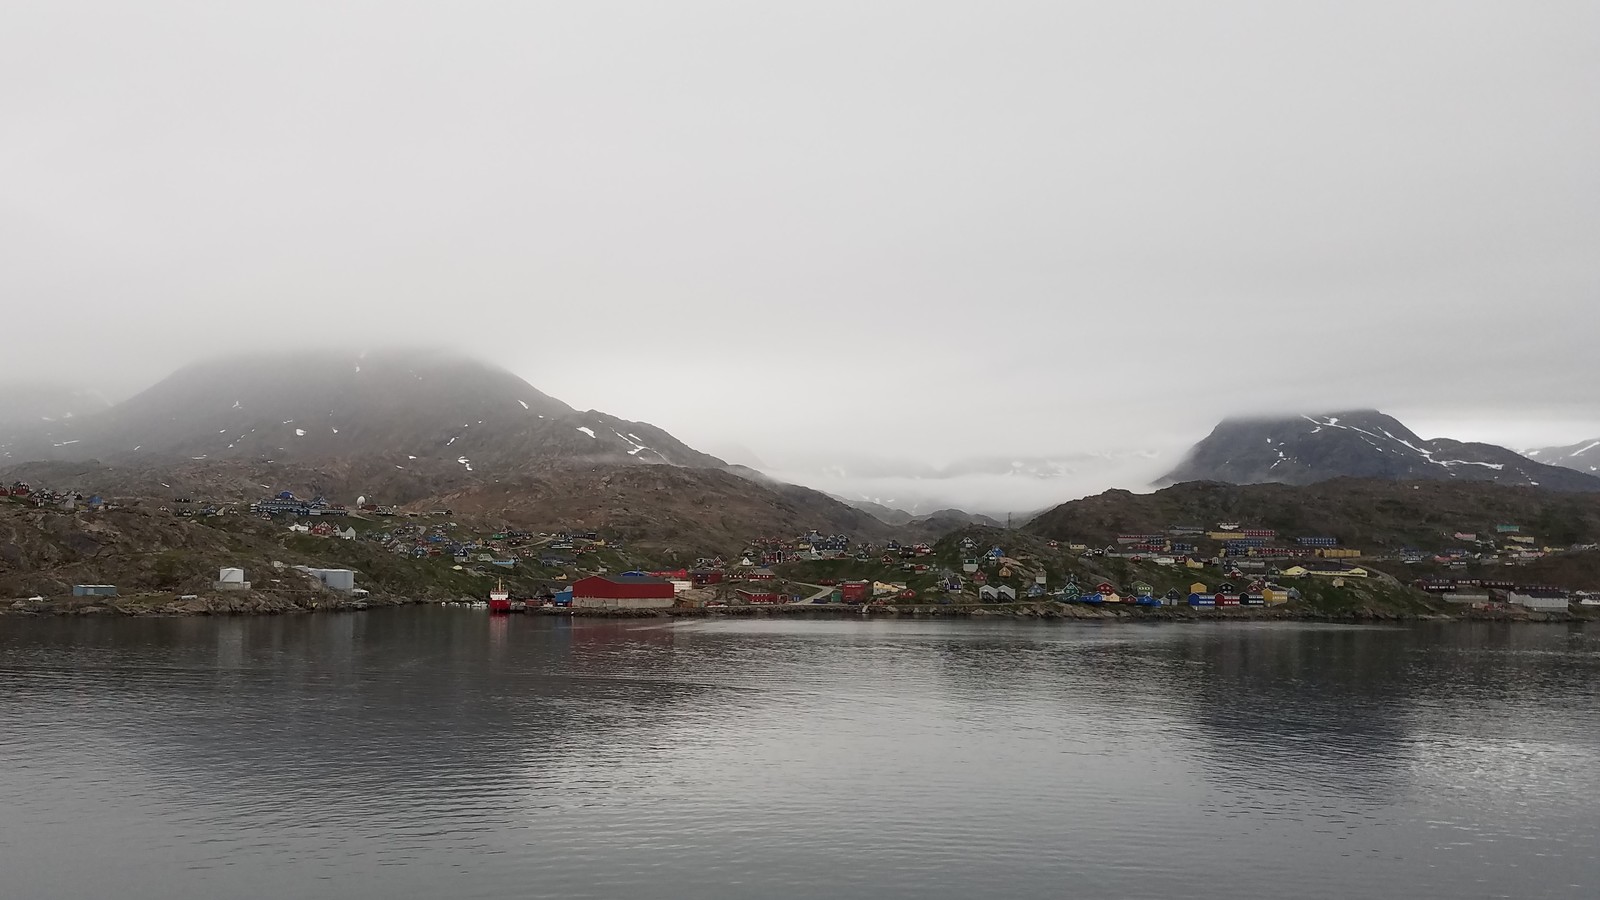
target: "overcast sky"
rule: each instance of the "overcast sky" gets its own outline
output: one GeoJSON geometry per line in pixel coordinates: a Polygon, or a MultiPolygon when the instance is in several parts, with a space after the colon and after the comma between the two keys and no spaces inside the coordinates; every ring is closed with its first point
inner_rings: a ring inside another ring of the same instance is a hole
{"type": "Polygon", "coordinates": [[[125,394],[201,352],[271,343],[444,341],[482,351],[568,403],[653,422],[711,451],[746,453],[780,469],[814,468],[837,453],[945,463],[965,456],[1183,447],[1228,413],[1377,405],[1429,436],[1487,438],[1522,446],[1600,436],[1594,377],[1600,330],[1600,4],[1592,2],[916,2],[196,3],[11,1],[0,24],[0,275],[8,337],[0,379],[52,372],[125,394]]]}

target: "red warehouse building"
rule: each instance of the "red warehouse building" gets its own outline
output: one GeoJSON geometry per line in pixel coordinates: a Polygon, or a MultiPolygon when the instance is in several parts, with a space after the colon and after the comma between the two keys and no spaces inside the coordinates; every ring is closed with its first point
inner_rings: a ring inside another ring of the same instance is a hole
{"type": "Polygon", "coordinates": [[[739,599],[748,604],[775,604],[781,602],[781,597],[777,592],[763,589],[751,589],[739,588],[735,592],[739,599]]]}
{"type": "Polygon", "coordinates": [[[600,608],[651,609],[672,607],[675,601],[675,587],[670,581],[651,576],[635,575],[596,575],[577,580],[572,587],[572,605],[576,608],[600,608]]]}
{"type": "Polygon", "coordinates": [[[842,602],[850,603],[863,602],[870,598],[870,583],[863,581],[846,581],[839,585],[842,602]]]}

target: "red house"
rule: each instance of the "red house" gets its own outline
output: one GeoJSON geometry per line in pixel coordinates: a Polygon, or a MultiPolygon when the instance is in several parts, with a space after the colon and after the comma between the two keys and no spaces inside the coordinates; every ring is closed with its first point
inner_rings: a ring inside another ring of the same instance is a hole
{"type": "Polygon", "coordinates": [[[690,573],[690,580],[698,587],[709,585],[722,583],[724,579],[724,572],[713,570],[696,570],[690,573]]]}
{"type": "Polygon", "coordinates": [[[735,591],[737,596],[747,604],[775,604],[780,602],[781,598],[777,592],[763,589],[754,589],[740,588],[735,591]]]}
{"type": "Polygon", "coordinates": [[[863,581],[847,581],[840,584],[839,588],[842,600],[847,603],[865,602],[870,596],[870,583],[863,581]]]}
{"type": "Polygon", "coordinates": [[[749,571],[745,574],[744,579],[748,581],[770,581],[775,579],[775,574],[771,569],[763,568],[756,568],[749,571]]]}
{"type": "Polygon", "coordinates": [[[572,587],[572,605],[576,608],[603,608],[650,609],[671,607],[675,601],[675,589],[671,582],[651,576],[637,575],[596,575],[577,580],[572,587]]]}

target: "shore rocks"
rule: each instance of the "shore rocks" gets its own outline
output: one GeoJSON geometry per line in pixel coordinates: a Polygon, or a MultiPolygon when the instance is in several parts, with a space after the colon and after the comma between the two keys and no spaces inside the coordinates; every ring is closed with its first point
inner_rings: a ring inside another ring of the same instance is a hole
{"type": "MultiPolygon", "coordinates": [[[[1595,617],[1570,613],[1515,610],[1480,610],[1403,612],[1363,607],[1343,614],[1293,607],[1249,607],[1214,609],[1049,603],[1015,604],[894,604],[879,606],[830,605],[683,607],[664,609],[582,609],[531,607],[525,613],[602,619],[725,618],[871,619],[888,617],[1040,621],[1169,621],[1173,622],[1272,621],[1340,622],[1373,624],[1424,621],[1539,622],[1585,622],[1595,617]]],[[[420,603],[428,600],[376,594],[358,597],[328,592],[234,592],[172,600],[170,594],[129,596],[107,602],[106,598],[28,598],[0,602],[0,616],[152,616],[279,615],[318,612],[354,612],[420,603]]]]}
{"type": "Polygon", "coordinates": [[[15,600],[7,604],[0,602],[0,616],[97,616],[104,615],[137,616],[271,615],[294,614],[317,611],[326,612],[360,611],[404,605],[423,601],[385,595],[371,595],[356,597],[324,592],[281,594],[262,592],[243,592],[170,600],[171,594],[127,596],[110,602],[71,597],[15,600]]]}

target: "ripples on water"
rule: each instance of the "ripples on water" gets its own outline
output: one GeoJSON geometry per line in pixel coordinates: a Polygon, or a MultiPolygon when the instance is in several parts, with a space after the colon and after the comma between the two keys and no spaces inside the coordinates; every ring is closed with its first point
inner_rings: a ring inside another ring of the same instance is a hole
{"type": "Polygon", "coordinates": [[[488,617],[472,611],[419,609],[359,615],[264,619],[0,621],[0,898],[491,897],[1281,897],[1600,897],[1600,640],[1582,628],[1454,625],[1408,629],[1265,625],[1112,625],[737,621],[667,625],[488,617]]]}

